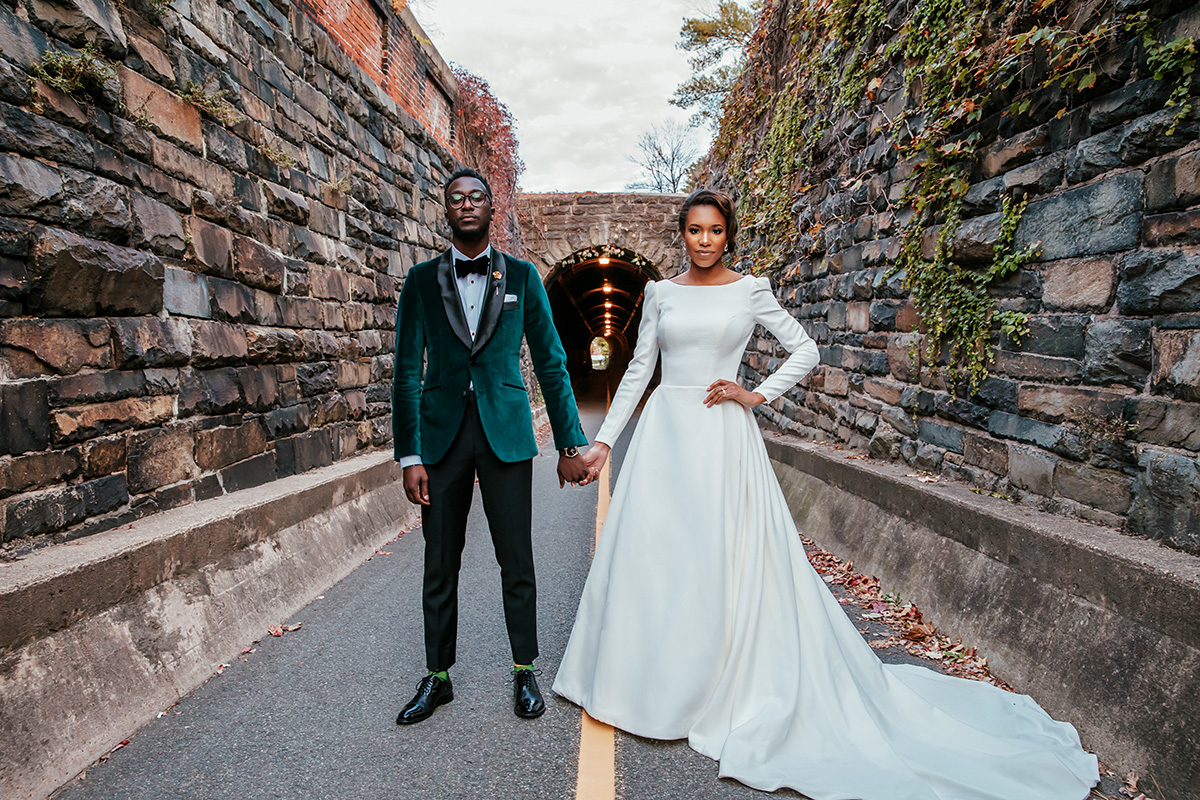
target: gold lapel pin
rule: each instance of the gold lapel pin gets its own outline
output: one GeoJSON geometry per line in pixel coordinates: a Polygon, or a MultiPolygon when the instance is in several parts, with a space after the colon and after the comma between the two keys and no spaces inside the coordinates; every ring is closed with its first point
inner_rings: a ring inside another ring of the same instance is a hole
{"type": "Polygon", "coordinates": [[[495,271],[491,274],[494,279],[499,280],[502,276],[500,271],[495,271]]]}

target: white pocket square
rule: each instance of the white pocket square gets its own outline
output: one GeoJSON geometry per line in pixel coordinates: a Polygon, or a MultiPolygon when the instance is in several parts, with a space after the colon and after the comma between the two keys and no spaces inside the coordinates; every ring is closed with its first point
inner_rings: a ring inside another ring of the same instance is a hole
{"type": "Polygon", "coordinates": [[[503,302],[505,303],[516,302],[519,300],[515,294],[505,294],[503,302]]]}

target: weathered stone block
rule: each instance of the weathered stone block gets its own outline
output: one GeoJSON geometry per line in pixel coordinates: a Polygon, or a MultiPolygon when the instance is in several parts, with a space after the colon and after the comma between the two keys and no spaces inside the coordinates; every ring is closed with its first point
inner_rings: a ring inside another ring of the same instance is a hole
{"type": "Polygon", "coordinates": [[[1049,152],[1050,146],[1049,128],[1044,125],[1004,141],[998,142],[983,151],[981,162],[982,172],[985,178],[990,178],[1027,163],[1049,152]]]}
{"type": "Polygon", "coordinates": [[[132,49],[147,67],[160,79],[167,85],[175,84],[176,80],[176,74],[170,59],[162,50],[146,39],[131,33],[128,38],[132,49]]]}
{"type": "Polygon", "coordinates": [[[275,407],[278,399],[278,386],[276,376],[276,368],[272,366],[263,367],[245,367],[238,370],[239,380],[241,384],[243,396],[249,409],[257,411],[268,411],[275,407]]]}
{"type": "Polygon", "coordinates": [[[1124,418],[1132,424],[1131,438],[1143,442],[1200,451],[1200,404],[1141,397],[1131,397],[1126,400],[1124,418]]]}
{"type": "Polygon", "coordinates": [[[1028,208],[1018,231],[1016,247],[1020,249],[1039,245],[1039,260],[1056,260],[1130,249],[1136,246],[1141,227],[1142,181],[1139,175],[1122,174],[1033,203],[1028,208]]]}
{"type": "Polygon", "coordinates": [[[1146,204],[1148,212],[1156,212],[1193,205],[1200,200],[1200,151],[1193,151],[1177,158],[1165,160],[1153,166],[1146,177],[1146,204]]]}
{"type": "Polygon", "coordinates": [[[1177,250],[1141,250],[1129,254],[1122,259],[1117,298],[1118,307],[1123,315],[1146,315],[1199,310],[1200,306],[1200,256],[1177,250]]]}
{"type": "Polygon", "coordinates": [[[243,284],[218,278],[211,278],[209,282],[211,294],[211,308],[213,317],[220,320],[238,323],[250,323],[257,322],[255,299],[253,290],[243,284]]]}
{"type": "Polygon", "coordinates": [[[1082,365],[1079,360],[1046,356],[1029,353],[1016,353],[1005,350],[997,350],[994,371],[1012,377],[1033,380],[1047,380],[1070,381],[1079,380],[1082,374],[1082,365]]]}
{"type": "Polygon", "coordinates": [[[327,428],[300,434],[276,441],[275,450],[277,457],[278,473],[280,477],[304,472],[319,467],[327,466],[333,462],[333,443],[331,433],[327,428]]]}
{"type": "Polygon", "coordinates": [[[350,298],[350,287],[349,276],[340,270],[313,265],[309,269],[310,288],[313,297],[348,302],[350,298]]]}
{"type": "Polygon", "coordinates": [[[952,252],[952,257],[956,262],[964,264],[977,264],[988,263],[993,259],[995,245],[999,237],[1001,229],[1001,214],[996,213],[965,220],[955,233],[952,252]]]}
{"type": "Polygon", "coordinates": [[[1143,238],[1148,247],[1200,245],[1200,208],[1170,213],[1146,217],[1143,226],[1143,238]]]}
{"type": "Polygon", "coordinates": [[[164,308],[172,314],[206,319],[211,317],[210,292],[208,278],[204,275],[172,267],[166,267],[164,274],[164,308]]]}
{"type": "Polygon", "coordinates": [[[58,531],[86,518],[83,500],[76,486],[28,494],[11,501],[4,511],[3,542],[7,542],[58,531]]]}
{"type": "Polygon", "coordinates": [[[167,396],[137,397],[69,408],[56,411],[51,416],[52,434],[55,441],[61,443],[75,442],[122,430],[157,425],[169,420],[174,414],[174,398],[167,396]]]}
{"type": "Polygon", "coordinates": [[[22,216],[41,216],[47,208],[62,202],[64,198],[64,188],[62,178],[57,171],[37,161],[8,153],[0,153],[0,213],[22,216]]]}
{"type": "Polygon", "coordinates": [[[920,439],[942,449],[962,454],[964,446],[963,430],[952,426],[944,425],[928,420],[921,420],[918,424],[918,430],[920,439]]]}
{"type": "Polygon", "coordinates": [[[244,173],[248,168],[247,145],[242,139],[218,125],[209,123],[203,125],[207,157],[227,167],[244,173]]]}
{"type": "Polygon", "coordinates": [[[122,474],[115,474],[81,484],[77,488],[82,500],[85,515],[90,517],[111,512],[125,505],[129,501],[129,497],[126,476],[122,474]]]}
{"type": "Polygon", "coordinates": [[[1078,437],[1060,426],[996,410],[989,419],[989,433],[995,436],[1014,439],[1029,444],[1081,461],[1088,456],[1087,447],[1078,437]]]}
{"type": "Polygon", "coordinates": [[[41,60],[43,53],[52,48],[45,35],[26,20],[15,16],[8,7],[0,6],[0,50],[6,58],[28,71],[41,60]]]}
{"type": "MultiPolygon", "coordinates": [[[[39,157],[89,170],[93,165],[93,145],[87,137],[72,129],[39,115],[5,103],[0,103],[0,147],[34,157],[39,157]]],[[[26,80],[23,76],[17,83],[24,85],[26,80]]]]}
{"type": "Polygon", "coordinates": [[[124,434],[88,440],[80,446],[84,477],[89,479],[115,473],[124,470],[127,464],[127,440],[124,434]]]}
{"type": "Polygon", "coordinates": [[[263,363],[301,360],[303,347],[299,334],[289,329],[254,326],[246,326],[245,331],[248,350],[248,359],[253,363],[263,363]]]}
{"type": "Polygon", "coordinates": [[[171,256],[181,256],[185,248],[185,235],[181,219],[170,207],[137,192],[132,192],[130,198],[133,228],[132,244],[139,247],[146,247],[158,253],[171,256]]]}
{"type": "Polygon", "coordinates": [[[991,410],[985,407],[968,401],[962,398],[948,395],[939,395],[936,400],[937,414],[946,419],[966,425],[986,430],[991,410]]]}
{"type": "Polygon", "coordinates": [[[278,472],[278,466],[275,452],[268,452],[227,468],[221,471],[221,479],[226,491],[231,492],[253,487],[276,479],[278,472]]]}
{"type": "Polygon", "coordinates": [[[117,365],[124,368],[137,367],[157,367],[180,366],[187,363],[192,353],[192,329],[185,320],[169,318],[141,317],[114,320],[113,326],[117,365]]]}
{"type": "Polygon", "coordinates": [[[1125,394],[1115,391],[1066,386],[1022,385],[1019,391],[1018,409],[1022,415],[1056,423],[1068,420],[1077,420],[1086,414],[1104,418],[1121,417],[1125,394]]]}
{"type": "Polygon", "coordinates": [[[181,371],[179,390],[179,416],[183,417],[195,414],[218,414],[238,410],[242,404],[240,387],[236,370],[230,367],[210,370],[198,370],[186,369],[181,371]]]}
{"type": "Polygon", "coordinates": [[[53,228],[38,228],[34,265],[31,271],[33,283],[28,303],[31,309],[41,313],[85,316],[154,314],[162,309],[164,266],[157,257],[143,252],[88,239],[67,231],[53,228]]]}
{"type": "Polygon", "coordinates": [[[200,471],[193,456],[194,443],[192,435],[186,428],[176,426],[137,432],[129,435],[127,443],[128,460],[126,473],[131,494],[140,494],[165,486],[196,477],[200,471]]]}
{"type": "Polygon", "coordinates": [[[67,451],[50,451],[17,457],[6,463],[0,463],[0,497],[36,489],[63,482],[79,473],[80,467],[80,458],[77,450],[72,449],[67,451]]]}
{"type": "Polygon", "coordinates": [[[0,321],[0,354],[9,377],[16,378],[36,377],[49,373],[64,375],[73,374],[84,368],[107,369],[114,365],[108,324],[101,320],[11,319],[0,321]]]}
{"type": "Polygon", "coordinates": [[[1103,256],[1052,262],[1045,265],[1042,274],[1043,283],[1042,300],[1048,307],[1068,310],[1106,310],[1111,302],[1116,273],[1116,261],[1111,257],[1103,256]]]}
{"type": "Polygon", "coordinates": [[[228,278],[233,277],[231,260],[233,241],[233,234],[228,230],[195,216],[188,218],[188,227],[191,234],[193,251],[197,260],[205,267],[205,271],[213,275],[228,278]]]}
{"type": "Polygon", "coordinates": [[[1066,462],[1059,462],[1055,474],[1055,486],[1058,494],[1086,505],[1116,514],[1123,514],[1129,507],[1131,500],[1131,489],[1132,477],[1112,470],[1097,469],[1089,465],[1066,462]]]}
{"type": "Polygon", "coordinates": [[[308,222],[309,214],[309,205],[306,198],[288,189],[265,180],[263,184],[268,210],[284,219],[303,225],[308,222]]]}
{"type": "Polygon", "coordinates": [[[1168,394],[1185,400],[1200,401],[1200,331],[1169,331],[1157,330],[1153,335],[1154,361],[1151,388],[1155,394],[1168,394]]]}
{"type": "Polygon", "coordinates": [[[337,388],[342,389],[364,387],[370,383],[370,363],[339,361],[337,365],[337,388]]]}
{"type": "Polygon", "coordinates": [[[980,467],[993,473],[1003,475],[1007,474],[1009,462],[1008,447],[1005,443],[965,430],[963,441],[963,451],[964,461],[968,464],[980,467]]]}
{"type": "Polygon", "coordinates": [[[50,384],[52,404],[56,406],[75,405],[118,399],[146,394],[146,383],[144,375],[141,371],[104,371],[71,376],[54,382],[50,384]]]}
{"type": "Polygon", "coordinates": [[[1133,486],[1133,498],[1128,517],[1128,528],[1134,533],[1156,539],[1188,552],[1200,554],[1200,462],[1191,458],[1146,448],[1138,461],[1140,472],[1133,486]]]}
{"type": "Polygon", "coordinates": [[[200,114],[197,108],[174,93],[126,67],[120,67],[118,73],[125,96],[125,104],[136,112],[144,113],[151,125],[167,138],[183,143],[197,152],[203,152],[204,140],[200,114]]]}
{"type": "Polygon", "coordinates": [[[1054,492],[1054,481],[1056,465],[1060,463],[1058,459],[1043,450],[1015,445],[1009,445],[1008,462],[1008,474],[1012,483],[1020,488],[1045,497],[1051,496],[1054,492]]]}
{"type": "Polygon", "coordinates": [[[93,237],[112,240],[126,241],[133,226],[127,189],[107,179],[64,166],[60,171],[64,182],[65,200],[61,222],[72,230],[93,237]]]}
{"type": "Polygon", "coordinates": [[[239,236],[235,241],[235,274],[239,280],[250,286],[276,293],[282,292],[286,268],[286,261],[282,256],[270,250],[261,244],[251,239],[239,236]]]}
{"type": "Polygon", "coordinates": [[[192,340],[193,364],[198,367],[208,367],[225,364],[244,363],[248,354],[246,337],[241,327],[223,323],[198,320],[189,320],[193,333],[192,340]]]}
{"type": "MultiPolygon", "coordinates": [[[[1003,175],[1003,191],[1009,193],[1020,193],[1028,196],[1046,194],[1061,184],[1064,176],[1066,159],[1065,153],[1057,152],[1024,166],[1010,170],[1003,175]]],[[[998,201],[995,208],[999,207],[998,201]]]]}
{"type": "Polygon", "coordinates": [[[224,427],[199,431],[195,435],[195,454],[196,462],[204,471],[216,470],[261,453],[267,449],[267,437],[262,423],[257,419],[237,427],[224,427]]]}
{"type": "Polygon", "coordinates": [[[1039,315],[1030,317],[1028,321],[1028,332],[1018,343],[1008,336],[1003,336],[1002,345],[1005,349],[1061,358],[1082,359],[1084,355],[1085,333],[1089,317],[1074,315],[1039,315]]]}
{"type": "Polygon", "coordinates": [[[283,436],[287,436],[307,430],[309,426],[310,412],[309,406],[305,404],[275,410],[265,414],[262,418],[270,438],[275,439],[283,436]]]}
{"type": "Polygon", "coordinates": [[[115,58],[123,58],[129,43],[116,8],[109,0],[32,0],[28,5],[31,16],[37,20],[55,36],[79,47],[91,42],[104,52],[115,58]]]}
{"type": "Polygon", "coordinates": [[[1142,320],[1116,319],[1103,319],[1094,322],[1088,327],[1085,344],[1084,378],[1088,383],[1121,383],[1136,387],[1143,387],[1151,366],[1151,322],[1142,320]]]}

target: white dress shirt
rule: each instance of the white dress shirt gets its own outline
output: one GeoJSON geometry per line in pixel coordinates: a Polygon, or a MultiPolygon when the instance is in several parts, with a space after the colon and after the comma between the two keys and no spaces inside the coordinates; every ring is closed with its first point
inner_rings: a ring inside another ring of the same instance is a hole
{"type": "MultiPolygon", "coordinates": [[[[471,338],[475,338],[488,285],[488,275],[469,274],[465,276],[456,278],[459,298],[463,308],[471,338]]],[[[400,462],[402,468],[422,464],[419,454],[401,457],[400,462]]],[[[471,260],[452,245],[450,253],[452,268],[456,260],[471,260]]],[[[487,256],[490,262],[492,255],[492,249],[490,245],[478,257],[487,256]]],[[[473,390],[473,381],[469,387],[473,390]]]]}

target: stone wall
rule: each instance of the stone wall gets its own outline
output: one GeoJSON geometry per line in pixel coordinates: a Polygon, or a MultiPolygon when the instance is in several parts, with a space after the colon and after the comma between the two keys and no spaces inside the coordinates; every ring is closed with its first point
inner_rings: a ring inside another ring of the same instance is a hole
{"type": "MultiPolygon", "coordinates": [[[[955,261],[968,267],[988,260],[1000,231],[1002,197],[1007,194],[1030,200],[1016,237],[1018,248],[1041,243],[1034,261],[992,289],[1001,308],[1029,312],[1029,334],[1018,342],[997,335],[993,340],[995,361],[977,393],[953,391],[943,376],[915,370],[914,349],[924,341],[919,317],[902,284],[903,275],[886,275],[899,250],[902,228],[912,214],[903,199],[917,160],[901,158],[888,123],[913,109],[919,80],[907,90],[901,62],[885,63],[868,99],[838,115],[819,108],[809,119],[830,116],[827,132],[793,182],[798,243],[777,278],[778,295],[820,344],[822,368],[763,412],[772,423],[790,432],[837,443],[1043,509],[1108,525],[1200,554],[1200,151],[1200,80],[1192,76],[1190,112],[1168,133],[1179,107],[1164,107],[1173,85],[1154,78],[1139,37],[1132,37],[1104,56],[1096,87],[1068,98],[1046,91],[1025,114],[1002,113],[1006,100],[972,129],[983,137],[982,156],[974,169],[953,248],[955,261]]],[[[764,47],[746,74],[764,75],[756,90],[768,92],[788,45],[786,2],[770,3],[764,47]]],[[[1160,43],[1200,34],[1200,7],[1177,2],[1153,4],[1149,11],[1163,18],[1151,34],[1160,43]]],[[[744,363],[744,376],[752,385],[777,364],[780,353],[771,337],[759,337],[744,363]]],[[[895,32],[909,5],[887,2],[888,22],[879,30],[895,32]]],[[[739,181],[718,159],[707,179],[732,187],[739,181]]],[[[763,129],[738,133],[750,148],[763,129]]],[[[886,40],[874,39],[867,53],[886,53],[886,40]]]]}
{"type": "Polygon", "coordinates": [[[545,279],[563,261],[580,250],[607,245],[632,251],[653,263],[660,276],[670,276],[678,273],[682,263],[682,252],[676,227],[677,213],[684,195],[649,193],[585,193],[527,193],[519,195],[517,211],[527,255],[545,279]]]}
{"type": "MultiPolygon", "coordinates": [[[[388,443],[395,299],[406,269],[445,245],[440,195],[443,178],[456,162],[443,130],[430,131],[412,118],[439,111],[397,104],[403,93],[347,55],[321,25],[340,23],[279,0],[178,0],[174,3],[0,0],[0,507],[5,555],[126,525],[148,514],[312,469],[388,443]],[[95,61],[98,80],[59,91],[37,76],[51,50],[74,55],[86,45],[112,62],[112,71],[95,61]]],[[[437,82],[444,101],[455,88],[410,17],[379,8],[391,38],[413,46],[392,51],[387,73],[437,82]]]]}

